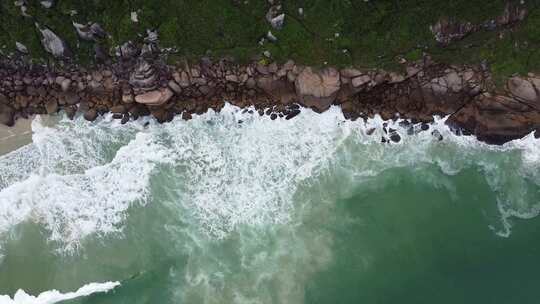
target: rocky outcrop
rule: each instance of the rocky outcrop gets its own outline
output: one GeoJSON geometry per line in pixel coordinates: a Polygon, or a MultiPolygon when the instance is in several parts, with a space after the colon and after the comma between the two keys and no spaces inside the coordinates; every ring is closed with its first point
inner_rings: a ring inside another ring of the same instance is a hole
{"type": "Polygon", "coordinates": [[[295,80],[296,91],[300,102],[306,106],[311,107],[320,112],[327,110],[334,101],[341,86],[340,72],[333,68],[326,68],[320,71],[315,71],[310,67],[305,67],[295,80]]]}
{"type": "Polygon", "coordinates": [[[496,18],[491,20],[488,20],[480,24],[474,24],[470,22],[465,22],[443,16],[439,21],[430,27],[435,39],[441,46],[445,47],[449,45],[453,42],[461,40],[470,34],[485,29],[491,31],[511,26],[525,19],[528,13],[526,7],[522,4],[518,4],[510,0],[505,6],[502,14],[496,18]]]}
{"type": "Polygon", "coordinates": [[[132,72],[131,71],[129,82],[136,94],[147,92],[156,89],[157,83],[157,75],[154,67],[145,60],[141,59],[137,64],[132,72]]]}
{"type": "Polygon", "coordinates": [[[480,95],[451,116],[449,120],[450,124],[477,136],[480,140],[495,144],[501,144],[509,140],[520,138],[540,128],[540,99],[536,87],[540,82],[540,78],[533,75],[524,78],[518,77],[514,77],[508,80],[505,92],[496,92],[484,93],[480,95]]]}
{"type": "MultiPolygon", "coordinates": [[[[142,55],[139,47],[131,44],[128,58],[123,51],[119,60],[92,70],[71,67],[65,70],[52,70],[45,66],[33,65],[24,66],[7,61],[0,61],[0,124],[12,125],[15,119],[35,114],[52,114],[62,110],[73,118],[78,111],[87,120],[92,121],[108,111],[122,123],[146,115],[152,115],[160,122],[170,121],[176,114],[188,119],[193,114],[201,114],[210,109],[219,110],[226,100],[240,107],[254,105],[260,115],[267,114],[272,119],[294,119],[302,105],[321,113],[333,105],[340,105],[347,119],[361,119],[380,114],[384,119],[406,118],[414,122],[431,122],[434,115],[449,116],[447,122],[459,134],[475,134],[480,139],[490,143],[499,144],[540,129],[540,78],[532,73],[526,77],[512,77],[501,91],[495,90],[488,70],[481,66],[453,66],[435,63],[427,56],[420,61],[407,63],[403,73],[358,69],[353,67],[338,69],[330,67],[319,69],[297,65],[292,60],[281,64],[256,62],[240,65],[226,58],[215,61],[203,57],[199,63],[182,62],[174,66],[165,64],[159,57],[150,58],[142,55]]],[[[400,142],[400,135],[389,130],[385,141],[400,142]]]]}
{"type": "Polygon", "coordinates": [[[472,32],[477,30],[476,26],[469,22],[460,22],[456,20],[445,17],[441,19],[435,24],[429,28],[434,35],[436,40],[439,44],[443,46],[449,46],[452,42],[461,40],[472,32]]]}

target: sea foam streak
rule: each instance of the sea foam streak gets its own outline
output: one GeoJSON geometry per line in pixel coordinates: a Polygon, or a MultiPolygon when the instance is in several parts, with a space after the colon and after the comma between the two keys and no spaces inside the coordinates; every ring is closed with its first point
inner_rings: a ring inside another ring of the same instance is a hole
{"type": "Polygon", "coordinates": [[[12,298],[6,295],[0,295],[0,304],[52,304],[60,302],[88,296],[97,293],[107,293],[121,284],[118,282],[107,282],[103,283],[90,283],[85,285],[74,292],[62,293],[56,290],[45,291],[37,296],[28,295],[25,291],[19,289],[12,298]]]}
{"type": "Polygon", "coordinates": [[[408,136],[408,127],[402,127],[399,121],[384,121],[378,117],[366,121],[346,121],[339,107],[333,107],[322,115],[306,109],[292,120],[279,119],[272,121],[269,117],[247,112],[228,104],[219,114],[211,111],[186,122],[177,117],[171,123],[160,125],[147,118],[124,125],[107,116],[91,124],[80,117],[73,121],[64,119],[53,127],[47,127],[37,118],[33,125],[33,143],[0,158],[0,234],[25,221],[32,221],[45,227],[50,233],[49,238],[62,244],[62,248],[70,250],[78,247],[82,239],[93,234],[103,235],[121,231],[129,208],[152,201],[151,181],[161,173],[168,172],[168,187],[155,185],[159,192],[173,192],[170,203],[183,205],[198,222],[199,228],[212,237],[224,238],[239,225],[260,225],[288,222],[293,211],[293,198],[299,183],[315,177],[326,170],[340,170],[348,179],[361,181],[392,167],[414,167],[423,164],[434,164],[447,174],[454,174],[474,165],[484,172],[489,184],[498,194],[497,201],[505,229],[496,231],[502,235],[510,234],[510,217],[528,218],[539,214],[538,202],[520,195],[528,191],[525,179],[538,185],[540,181],[540,152],[536,147],[539,142],[531,135],[498,147],[480,143],[473,137],[457,136],[450,131],[442,119],[437,119],[427,131],[408,136]],[[381,144],[383,123],[400,133],[402,140],[396,144],[381,144]],[[445,138],[440,142],[430,134],[435,129],[445,138]],[[375,126],[375,133],[367,132],[375,126]]]}

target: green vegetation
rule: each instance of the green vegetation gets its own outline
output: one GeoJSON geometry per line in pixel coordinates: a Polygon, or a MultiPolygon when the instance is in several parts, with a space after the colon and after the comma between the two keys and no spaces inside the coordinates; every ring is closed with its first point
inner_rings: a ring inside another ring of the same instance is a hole
{"type": "MultiPolygon", "coordinates": [[[[197,58],[203,55],[219,56],[230,55],[243,62],[267,50],[279,61],[290,58],[305,64],[320,65],[327,64],[341,66],[353,64],[362,67],[397,68],[397,57],[402,56],[411,60],[419,59],[424,51],[433,55],[436,60],[451,63],[478,63],[484,60],[488,62],[497,76],[505,77],[511,74],[540,70],[540,13],[537,8],[540,0],[528,0],[526,4],[530,11],[529,17],[515,29],[498,32],[482,31],[446,48],[437,46],[429,29],[441,16],[449,16],[464,21],[479,23],[501,14],[506,0],[455,0],[451,1],[427,0],[291,0],[283,1],[284,10],[287,15],[282,31],[273,30],[264,18],[269,5],[263,0],[61,0],[51,9],[42,8],[37,0],[29,0],[29,12],[37,21],[50,27],[67,41],[76,52],[78,61],[85,62],[91,55],[92,47],[91,43],[79,41],[71,24],[72,19],[80,23],[90,21],[100,22],[111,35],[109,44],[113,45],[138,38],[148,28],[158,28],[162,46],[177,46],[180,57],[197,58]],[[266,42],[263,46],[258,43],[270,29],[278,39],[277,43],[266,42]],[[132,11],[138,11],[140,23],[133,23],[129,17],[132,11]],[[74,16],[69,15],[72,10],[79,12],[74,16]]],[[[0,44],[12,50],[16,40],[25,44],[36,58],[45,58],[32,19],[22,17],[19,10],[11,0],[0,1],[0,44]]]]}

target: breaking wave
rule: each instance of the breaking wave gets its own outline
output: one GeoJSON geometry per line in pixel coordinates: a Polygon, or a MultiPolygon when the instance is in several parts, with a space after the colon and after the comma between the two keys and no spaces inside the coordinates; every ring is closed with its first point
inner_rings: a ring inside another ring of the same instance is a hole
{"type": "Polygon", "coordinates": [[[530,191],[528,184],[540,185],[540,150],[536,149],[538,142],[532,135],[497,147],[484,144],[471,137],[455,135],[444,123],[444,118],[438,119],[425,130],[419,125],[413,125],[400,121],[384,121],[377,117],[366,122],[345,120],[339,108],[333,107],[322,115],[307,109],[291,121],[280,117],[274,122],[267,116],[259,116],[256,111],[246,111],[227,104],[220,113],[210,111],[187,122],[178,118],[163,126],[147,118],[123,125],[108,115],[91,124],[80,117],[73,121],[63,118],[49,127],[39,116],[32,122],[33,142],[0,158],[0,234],[4,235],[19,224],[30,221],[43,226],[49,233],[49,239],[57,243],[62,251],[76,250],[86,236],[121,233],[130,208],[138,208],[154,201],[156,195],[164,195],[168,204],[182,206],[182,212],[187,212],[199,231],[213,239],[224,239],[240,226],[260,226],[289,223],[296,210],[293,201],[300,183],[311,183],[318,175],[336,171],[344,181],[358,183],[391,168],[419,166],[429,164],[438,166],[445,174],[454,175],[466,168],[476,167],[483,172],[490,186],[496,193],[502,226],[493,228],[501,237],[510,235],[512,217],[529,218],[539,214],[540,206],[530,191]],[[388,139],[395,134],[399,135],[399,142],[381,143],[382,138],[388,139]]]}
{"type": "Polygon", "coordinates": [[[18,290],[12,298],[6,295],[0,295],[0,304],[52,304],[60,302],[88,296],[97,293],[107,293],[121,284],[118,282],[106,282],[104,283],[90,283],[80,288],[74,292],[62,293],[57,290],[46,291],[36,296],[29,295],[24,290],[18,290]]]}

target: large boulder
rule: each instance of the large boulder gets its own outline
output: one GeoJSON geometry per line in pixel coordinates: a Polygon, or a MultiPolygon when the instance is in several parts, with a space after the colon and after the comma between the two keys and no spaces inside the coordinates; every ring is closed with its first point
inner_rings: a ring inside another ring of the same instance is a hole
{"type": "Polygon", "coordinates": [[[279,79],[275,79],[270,76],[265,76],[257,79],[256,85],[260,89],[266,94],[271,97],[275,100],[279,100],[284,104],[288,104],[294,100],[296,96],[295,92],[294,85],[285,80],[279,79]]]}
{"type": "Polygon", "coordinates": [[[421,83],[418,87],[414,87],[411,94],[411,99],[419,104],[423,104],[426,111],[429,115],[438,114],[446,115],[455,112],[466,104],[475,96],[481,92],[480,82],[482,75],[469,70],[460,71],[449,69],[439,76],[427,81],[421,83]]]}
{"type": "Polygon", "coordinates": [[[58,104],[56,100],[54,99],[50,99],[45,103],[45,107],[47,114],[53,114],[57,112],[58,110],[58,104]]]}
{"type": "Polygon", "coordinates": [[[165,103],[174,95],[172,91],[170,89],[166,88],[162,88],[162,89],[151,91],[143,94],[137,95],[134,100],[138,103],[147,105],[152,106],[157,106],[161,105],[165,103]]]}
{"type": "Polygon", "coordinates": [[[451,115],[447,122],[450,125],[476,135],[478,139],[491,144],[501,144],[514,139],[521,138],[540,127],[540,112],[532,109],[528,106],[510,97],[502,95],[483,94],[479,96],[472,102],[468,104],[455,113],[451,115]]]}
{"type": "Polygon", "coordinates": [[[0,104],[0,125],[5,125],[10,127],[14,125],[14,111],[10,107],[0,104]]]}
{"type": "Polygon", "coordinates": [[[43,27],[36,23],[36,26],[41,34],[41,43],[44,48],[47,52],[51,54],[55,57],[61,59],[66,59],[72,57],[72,54],[66,42],[57,35],[51,30],[49,28],[43,27]]]}
{"type": "Polygon", "coordinates": [[[315,70],[310,67],[306,67],[298,76],[295,81],[296,92],[302,103],[307,106],[311,107],[320,112],[324,111],[329,108],[329,107],[335,99],[341,85],[340,73],[335,68],[328,68],[318,71],[315,70]]]}
{"type": "Polygon", "coordinates": [[[140,93],[152,91],[156,89],[157,83],[157,74],[155,68],[149,63],[145,60],[140,59],[137,63],[134,69],[130,75],[129,83],[133,88],[136,93],[140,93]]]}
{"type": "Polygon", "coordinates": [[[523,101],[534,104],[540,109],[540,78],[532,77],[523,78],[518,76],[508,79],[506,87],[511,96],[518,100],[523,101]]]}
{"type": "Polygon", "coordinates": [[[93,121],[97,118],[98,114],[96,110],[94,109],[90,109],[84,113],[83,117],[88,121],[93,121]]]}

